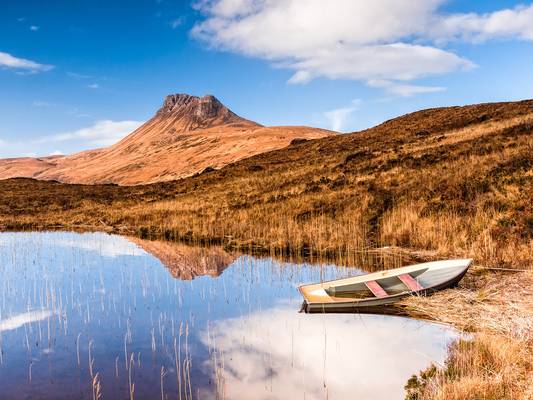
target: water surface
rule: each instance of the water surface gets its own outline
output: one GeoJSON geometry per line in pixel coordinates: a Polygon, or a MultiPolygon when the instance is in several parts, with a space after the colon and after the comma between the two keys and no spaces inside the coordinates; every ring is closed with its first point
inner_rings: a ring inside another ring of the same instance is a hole
{"type": "Polygon", "coordinates": [[[105,399],[401,399],[404,385],[409,377],[433,361],[442,363],[447,345],[457,334],[445,326],[405,318],[367,315],[298,314],[302,299],[296,289],[299,284],[354,275],[362,271],[330,265],[292,264],[269,259],[231,255],[220,249],[200,249],[160,242],[150,242],[96,233],[0,233],[0,391],[2,399],[91,399],[99,394],[105,399]]]}

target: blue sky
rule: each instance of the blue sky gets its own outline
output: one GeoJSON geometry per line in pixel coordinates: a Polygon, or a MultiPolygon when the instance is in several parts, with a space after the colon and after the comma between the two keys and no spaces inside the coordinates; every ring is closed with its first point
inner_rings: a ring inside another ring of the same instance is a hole
{"type": "Polygon", "coordinates": [[[429,107],[533,98],[533,3],[512,1],[379,0],[365,1],[339,0],[214,0],[181,1],[171,0],[59,0],[49,1],[3,0],[0,9],[0,157],[68,153],[111,144],[152,116],[167,93],[213,94],[239,115],[267,125],[311,125],[347,131],[359,130],[408,112],[429,107]]]}

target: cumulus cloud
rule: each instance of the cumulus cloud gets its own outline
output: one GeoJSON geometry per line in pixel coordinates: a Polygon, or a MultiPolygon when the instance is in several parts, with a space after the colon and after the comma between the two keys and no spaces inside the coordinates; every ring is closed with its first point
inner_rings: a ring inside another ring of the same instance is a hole
{"type": "Polygon", "coordinates": [[[108,146],[115,143],[139,127],[143,122],[130,120],[122,121],[102,120],[95,122],[92,126],[73,131],[44,137],[34,142],[38,143],[59,142],[73,141],[86,146],[108,146]]]}
{"type": "Polygon", "coordinates": [[[324,114],[329,123],[330,128],[335,131],[341,131],[344,127],[346,122],[359,107],[362,100],[356,99],[347,107],[340,108],[325,112],[324,114]]]}
{"type": "Polygon", "coordinates": [[[47,155],[56,155],[100,147],[105,147],[114,144],[138,128],[144,122],[129,120],[122,121],[104,120],[94,122],[91,126],[71,131],[51,135],[41,136],[40,138],[14,141],[8,141],[0,139],[0,158],[9,157],[33,157],[47,155]],[[58,150],[58,147],[63,149],[63,151],[58,150]]]}
{"type": "Polygon", "coordinates": [[[29,72],[34,73],[39,72],[48,71],[54,68],[53,66],[49,65],[41,64],[31,60],[16,57],[4,52],[0,52],[0,67],[17,70],[25,72],[29,72]]]}
{"type": "Polygon", "coordinates": [[[271,61],[274,65],[295,71],[288,83],[303,84],[319,77],[356,80],[366,82],[378,80],[392,82],[382,87],[388,92],[402,96],[441,91],[442,88],[404,84],[422,77],[474,68],[476,64],[442,46],[451,41],[458,40],[474,42],[496,38],[518,38],[526,40],[533,39],[533,6],[523,6],[481,15],[473,13],[467,14],[445,14],[438,10],[445,0],[374,0],[370,2],[346,0],[331,0],[326,3],[322,0],[202,0],[196,3],[196,8],[205,15],[205,19],[193,26],[192,35],[213,47],[271,61]]]}
{"type": "Polygon", "coordinates": [[[185,21],[185,17],[181,16],[180,17],[173,19],[170,23],[170,25],[172,29],[176,29],[182,25],[185,21]]]}
{"type": "Polygon", "coordinates": [[[410,97],[416,94],[432,93],[441,92],[446,90],[446,88],[437,86],[424,86],[405,84],[392,82],[387,80],[371,80],[367,82],[369,86],[373,87],[382,88],[388,93],[394,96],[405,97],[410,97]]]}
{"type": "Polygon", "coordinates": [[[33,103],[33,106],[38,107],[50,107],[54,106],[54,104],[49,102],[39,100],[35,100],[33,103]]]}
{"type": "Polygon", "coordinates": [[[440,19],[433,24],[430,32],[435,39],[442,40],[461,40],[475,43],[495,39],[511,39],[515,38],[523,40],[533,40],[533,4],[527,6],[523,5],[518,6],[513,9],[506,9],[480,15],[475,13],[459,14],[454,14],[440,19]]]}
{"type": "Polygon", "coordinates": [[[72,78],[79,79],[87,79],[94,78],[90,75],[82,74],[74,72],[67,71],[66,75],[72,78]]]}
{"type": "Polygon", "coordinates": [[[394,80],[407,81],[430,75],[442,74],[456,70],[472,68],[474,64],[452,53],[433,47],[400,43],[366,46],[350,46],[339,44],[315,53],[303,59],[290,63],[289,67],[298,70],[288,82],[292,83],[303,83],[320,76],[332,79],[346,79],[367,81],[372,80],[394,80]]]}

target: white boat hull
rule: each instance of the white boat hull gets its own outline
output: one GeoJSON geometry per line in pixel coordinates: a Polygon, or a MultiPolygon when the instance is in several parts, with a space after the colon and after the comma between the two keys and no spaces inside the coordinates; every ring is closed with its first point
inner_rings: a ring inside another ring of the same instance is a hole
{"type": "Polygon", "coordinates": [[[410,295],[428,295],[440,290],[455,286],[463,278],[472,262],[472,259],[461,259],[425,263],[338,280],[303,286],[298,288],[304,297],[304,303],[301,311],[312,313],[329,312],[352,312],[365,313],[386,312],[385,308],[392,305],[399,300],[410,295]]]}

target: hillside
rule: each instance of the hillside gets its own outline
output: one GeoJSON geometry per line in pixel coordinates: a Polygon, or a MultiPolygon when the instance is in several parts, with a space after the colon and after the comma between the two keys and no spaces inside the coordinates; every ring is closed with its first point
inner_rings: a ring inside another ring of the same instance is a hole
{"type": "Polygon", "coordinates": [[[158,110],[155,116],[121,141],[107,148],[86,151],[65,157],[20,158],[0,160],[0,179],[15,177],[27,177],[44,180],[55,180],[67,183],[93,184],[98,183],[114,183],[122,185],[132,185],[173,180],[193,175],[206,169],[217,169],[236,161],[260,153],[287,147],[293,139],[315,139],[335,134],[334,132],[308,127],[265,127],[240,117],[232,112],[213,96],[196,97],[184,94],[167,96],[162,107],[158,110]]]}
{"type": "Polygon", "coordinates": [[[425,110],[397,118],[365,131],[294,144],[284,149],[257,155],[216,170],[173,182],[131,187],[66,185],[57,183],[17,179],[0,182],[0,228],[9,229],[86,228],[156,238],[206,243],[221,243],[229,247],[321,256],[356,255],[369,248],[393,246],[409,249],[426,257],[469,256],[486,265],[530,268],[533,240],[533,100],[425,110]]]}

